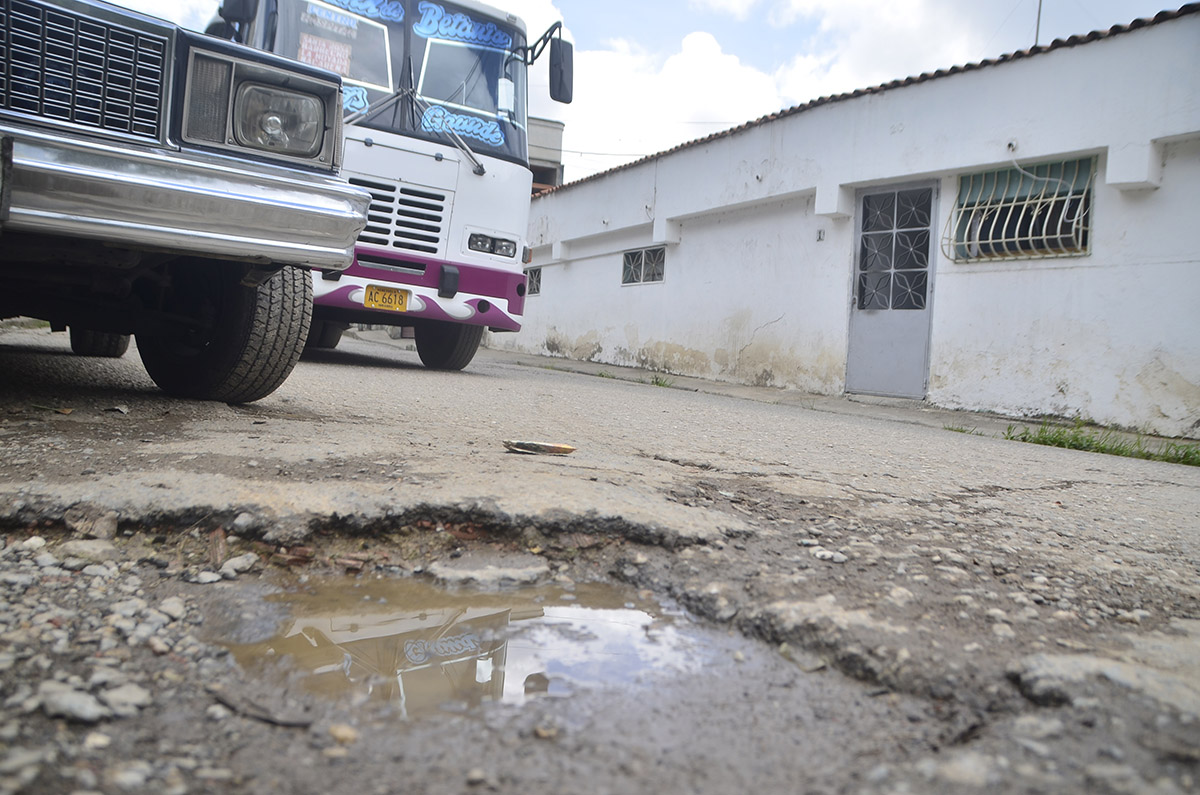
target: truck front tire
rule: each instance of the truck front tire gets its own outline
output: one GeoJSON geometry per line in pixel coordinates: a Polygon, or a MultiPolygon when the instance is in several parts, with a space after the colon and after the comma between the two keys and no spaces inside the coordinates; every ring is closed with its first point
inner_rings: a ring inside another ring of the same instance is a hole
{"type": "Polygon", "coordinates": [[[171,289],[164,308],[168,314],[187,318],[187,323],[167,325],[159,334],[137,334],[137,347],[148,374],[163,391],[173,396],[236,403],[252,402],[271,394],[285,381],[299,359],[307,337],[312,313],[312,289],[310,273],[297,267],[285,267],[257,288],[241,284],[242,270],[236,266],[202,261],[177,262],[171,272],[171,289]]]}
{"type": "Polygon", "coordinates": [[[481,326],[467,325],[438,321],[433,321],[416,326],[414,330],[414,340],[418,354],[422,362],[427,368],[441,370],[461,370],[472,360],[480,345],[485,328],[481,326]]]}

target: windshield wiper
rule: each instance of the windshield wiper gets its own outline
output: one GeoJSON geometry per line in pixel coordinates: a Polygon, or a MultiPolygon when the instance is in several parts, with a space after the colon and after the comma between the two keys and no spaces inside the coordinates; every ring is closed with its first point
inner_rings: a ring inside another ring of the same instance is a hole
{"type": "MultiPolygon", "coordinates": [[[[371,107],[347,115],[342,119],[345,127],[353,126],[368,116],[385,110],[403,99],[410,98],[423,115],[432,107],[418,94],[412,85],[411,74],[408,85],[402,87],[381,102],[371,107]]],[[[473,173],[480,176],[486,174],[486,169],[476,154],[455,130],[448,128],[438,131],[445,133],[471,164],[473,173]]]]}
{"type": "MultiPolygon", "coordinates": [[[[473,166],[472,170],[474,174],[481,176],[486,174],[486,168],[463,138],[453,129],[447,127],[440,132],[445,132],[473,166]]],[[[423,115],[430,109],[430,105],[412,89],[408,89],[412,94],[412,99],[423,115]]]]}

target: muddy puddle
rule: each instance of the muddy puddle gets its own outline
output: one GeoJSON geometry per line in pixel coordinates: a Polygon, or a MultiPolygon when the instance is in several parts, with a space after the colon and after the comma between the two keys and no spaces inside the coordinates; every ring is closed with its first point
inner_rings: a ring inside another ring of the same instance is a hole
{"type": "Polygon", "coordinates": [[[489,703],[520,704],[608,687],[649,686],[663,677],[681,677],[699,670],[718,655],[730,659],[720,634],[694,624],[680,611],[653,601],[648,594],[605,584],[581,584],[568,588],[548,586],[496,592],[449,589],[419,580],[343,581],[309,581],[302,591],[270,597],[286,616],[272,636],[260,642],[229,646],[237,662],[251,677],[284,680],[345,706],[386,705],[404,718],[416,718],[444,711],[474,711],[489,703]]]}

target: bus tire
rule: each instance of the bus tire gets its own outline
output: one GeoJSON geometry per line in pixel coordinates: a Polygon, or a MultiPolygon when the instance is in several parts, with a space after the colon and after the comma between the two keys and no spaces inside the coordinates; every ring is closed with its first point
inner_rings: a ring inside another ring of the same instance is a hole
{"type": "Polygon", "coordinates": [[[71,349],[76,355],[88,357],[119,358],[123,356],[128,349],[130,341],[130,335],[95,331],[71,326],[69,330],[69,334],[71,349]]]}
{"type": "Polygon", "coordinates": [[[341,340],[346,325],[333,322],[314,319],[311,324],[310,329],[305,345],[306,349],[335,349],[341,340]]]}
{"type": "Polygon", "coordinates": [[[438,321],[431,322],[414,327],[414,339],[418,354],[423,364],[430,369],[455,371],[463,369],[473,359],[481,343],[484,326],[468,325],[438,321]]]}
{"type": "Polygon", "coordinates": [[[311,277],[306,270],[286,266],[258,287],[242,285],[242,269],[231,264],[192,261],[177,262],[170,272],[171,288],[165,309],[169,315],[181,315],[192,321],[187,324],[165,325],[154,334],[137,335],[138,350],[148,374],[163,391],[173,396],[231,403],[248,403],[269,395],[285,381],[300,357],[310,327],[313,299],[311,277]]]}

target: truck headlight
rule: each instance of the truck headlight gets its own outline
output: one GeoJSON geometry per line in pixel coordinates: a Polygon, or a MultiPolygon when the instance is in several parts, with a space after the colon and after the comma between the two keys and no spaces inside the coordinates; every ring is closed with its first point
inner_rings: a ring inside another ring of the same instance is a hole
{"type": "Polygon", "coordinates": [[[336,171],[341,164],[341,84],[335,75],[265,53],[242,49],[227,45],[228,52],[206,49],[212,42],[185,32],[180,35],[195,41],[189,52],[182,112],[182,138],[185,143],[199,144],[247,156],[251,155],[336,171]]]}
{"type": "Polygon", "coordinates": [[[317,97],[275,87],[256,84],[243,84],[238,90],[234,108],[234,134],[240,144],[254,148],[297,156],[311,157],[320,150],[324,133],[324,105],[317,97]]]}

